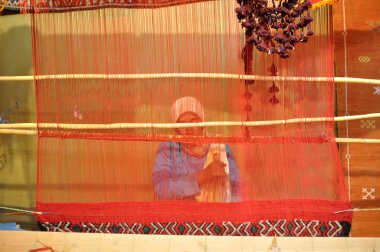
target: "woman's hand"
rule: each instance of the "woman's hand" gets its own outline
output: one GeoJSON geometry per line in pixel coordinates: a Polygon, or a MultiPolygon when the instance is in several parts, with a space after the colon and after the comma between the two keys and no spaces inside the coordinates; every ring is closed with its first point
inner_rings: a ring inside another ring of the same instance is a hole
{"type": "Polygon", "coordinates": [[[216,183],[220,182],[224,183],[227,177],[227,175],[225,171],[225,168],[226,164],[221,161],[217,159],[218,160],[215,160],[207,166],[207,167],[197,174],[197,180],[199,185],[200,185],[211,182],[216,183]]]}

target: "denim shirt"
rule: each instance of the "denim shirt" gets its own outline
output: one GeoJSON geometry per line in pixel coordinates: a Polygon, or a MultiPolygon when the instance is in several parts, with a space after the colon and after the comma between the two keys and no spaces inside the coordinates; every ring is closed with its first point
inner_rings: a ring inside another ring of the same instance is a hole
{"type": "MultiPolygon", "coordinates": [[[[155,163],[153,171],[153,181],[157,197],[161,200],[166,200],[181,199],[194,196],[199,193],[199,188],[196,177],[197,173],[203,170],[206,160],[207,154],[200,158],[191,156],[181,149],[180,143],[168,142],[164,142],[160,144],[156,154],[155,163]]],[[[231,201],[234,202],[239,201],[239,182],[240,178],[235,159],[229,146],[226,144],[226,150],[229,167],[229,176],[231,188],[231,201]]]]}

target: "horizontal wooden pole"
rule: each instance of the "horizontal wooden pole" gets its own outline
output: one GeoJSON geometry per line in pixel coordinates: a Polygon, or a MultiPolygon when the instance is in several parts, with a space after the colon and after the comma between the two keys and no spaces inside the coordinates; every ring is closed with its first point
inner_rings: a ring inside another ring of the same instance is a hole
{"type": "Polygon", "coordinates": [[[314,82],[329,81],[333,81],[333,77],[294,77],[272,76],[248,75],[231,74],[213,73],[154,73],[152,74],[68,74],[48,75],[26,76],[0,76],[0,81],[15,81],[38,80],[54,80],[77,79],[143,79],[155,79],[178,78],[198,78],[225,79],[241,79],[245,80],[278,81],[282,81],[286,80],[291,81],[308,81],[314,82]]]}
{"type": "MultiPolygon", "coordinates": [[[[301,123],[335,122],[358,120],[373,118],[380,118],[380,113],[372,113],[370,114],[334,117],[299,118],[280,120],[256,121],[224,121],[192,123],[123,123],[101,124],[70,124],[48,123],[42,123],[38,124],[38,128],[43,129],[52,129],[75,130],[114,129],[138,129],[145,128],[158,129],[181,128],[217,127],[245,126],[250,127],[266,126],[281,125],[301,123]]],[[[0,129],[37,129],[37,123],[15,123],[13,124],[0,124],[0,129]]]]}
{"type": "Polygon", "coordinates": [[[37,130],[33,130],[17,129],[0,129],[0,134],[18,135],[37,135],[37,130]]]}
{"type": "Polygon", "coordinates": [[[380,144],[380,139],[375,139],[357,138],[335,138],[335,141],[338,143],[352,143],[369,144],[380,144]]]}
{"type": "Polygon", "coordinates": [[[298,81],[307,82],[330,82],[334,81],[337,83],[358,83],[376,85],[380,85],[380,80],[376,79],[353,78],[347,77],[305,77],[283,76],[273,76],[251,75],[228,74],[216,73],[158,73],[154,74],[68,74],[48,75],[26,76],[0,76],[0,81],[21,81],[44,80],[60,80],[83,79],[154,79],[177,78],[194,78],[227,79],[252,80],[263,81],[281,81],[300,82],[298,81]]]}
{"type": "Polygon", "coordinates": [[[334,77],[334,82],[337,83],[345,84],[348,83],[358,83],[372,85],[380,85],[380,80],[378,79],[368,79],[360,78],[342,77],[334,77]]]}

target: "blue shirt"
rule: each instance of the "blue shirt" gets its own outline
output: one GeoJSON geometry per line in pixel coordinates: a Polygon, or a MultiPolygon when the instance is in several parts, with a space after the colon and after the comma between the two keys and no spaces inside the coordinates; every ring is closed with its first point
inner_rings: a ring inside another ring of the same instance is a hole
{"type": "MultiPolygon", "coordinates": [[[[202,170],[206,161],[207,154],[200,158],[191,156],[181,149],[180,143],[168,142],[164,142],[160,144],[156,154],[155,163],[153,171],[153,181],[157,197],[161,200],[183,199],[195,196],[199,191],[196,174],[202,170]]],[[[231,188],[231,199],[233,203],[239,200],[239,184],[240,178],[235,159],[229,146],[226,144],[226,150],[229,167],[229,176],[231,188]]]]}

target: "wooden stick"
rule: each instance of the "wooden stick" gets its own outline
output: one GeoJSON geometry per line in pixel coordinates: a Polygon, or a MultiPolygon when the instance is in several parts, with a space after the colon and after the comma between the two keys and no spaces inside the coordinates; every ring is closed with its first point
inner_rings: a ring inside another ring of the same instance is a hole
{"type": "Polygon", "coordinates": [[[380,211],[380,208],[351,208],[353,209],[349,209],[333,212],[337,214],[339,213],[350,212],[370,211],[380,211]]]}
{"type": "Polygon", "coordinates": [[[294,77],[272,76],[247,75],[231,74],[209,73],[164,73],[158,74],[159,73],[155,74],[90,74],[70,74],[48,75],[26,76],[0,76],[0,81],[14,81],[37,80],[76,79],[152,79],[175,78],[196,78],[229,79],[255,80],[270,81],[282,81],[280,80],[299,81],[333,81],[333,77],[294,77]]]}
{"type": "Polygon", "coordinates": [[[359,120],[372,118],[376,118],[380,117],[380,113],[369,113],[371,114],[356,115],[346,116],[334,117],[334,121],[337,122],[344,121],[359,120]]]}
{"type": "MultiPolygon", "coordinates": [[[[301,123],[330,122],[335,122],[357,120],[372,118],[380,118],[380,113],[371,113],[373,114],[355,115],[351,116],[333,117],[302,118],[298,118],[283,120],[259,121],[249,121],[245,122],[241,121],[228,121],[212,122],[190,123],[124,123],[102,124],[68,124],[46,123],[40,123],[38,126],[41,129],[83,130],[88,129],[92,130],[97,129],[128,129],[149,128],[153,129],[184,128],[211,127],[215,127],[220,126],[224,127],[239,126],[247,126],[251,127],[279,125],[301,123]]],[[[36,129],[38,125],[35,123],[17,123],[13,124],[0,124],[0,129],[36,129]]]]}
{"type": "Polygon", "coordinates": [[[359,83],[373,85],[380,85],[380,80],[376,79],[369,79],[359,78],[341,77],[335,77],[334,80],[335,83],[359,83]]]}
{"type": "Polygon", "coordinates": [[[6,207],[0,206],[0,209],[9,210],[19,212],[25,213],[36,214],[42,214],[42,212],[38,212],[27,210],[20,209],[16,208],[6,207]]]}
{"type": "Polygon", "coordinates": [[[0,134],[5,134],[22,135],[37,135],[37,130],[31,130],[15,129],[0,129],[0,134]]]}
{"type": "Polygon", "coordinates": [[[59,80],[82,79],[153,79],[176,78],[194,78],[227,79],[252,80],[263,81],[291,81],[295,82],[299,81],[308,82],[330,82],[334,81],[337,83],[358,83],[374,85],[380,85],[380,80],[376,79],[353,78],[345,77],[314,77],[272,76],[248,75],[231,74],[211,73],[163,73],[161,74],[71,74],[49,75],[25,76],[0,76],[0,81],[21,81],[44,80],[59,80]]]}
{"type": "Polygon", "coordinates": [[[380,139],[375,139],[357,138],[335,138],[335,141],[338,143],[357,143],[376,144],[380,144],[380,139]]]}

